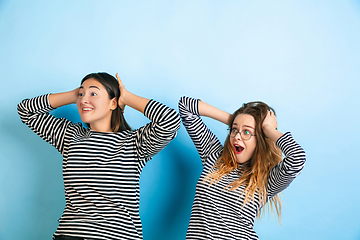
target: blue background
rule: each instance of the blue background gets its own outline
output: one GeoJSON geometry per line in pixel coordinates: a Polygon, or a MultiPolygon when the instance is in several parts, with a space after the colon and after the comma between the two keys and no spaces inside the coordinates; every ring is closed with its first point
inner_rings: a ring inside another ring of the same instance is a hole
{"type": "MultiPolygon", "coordinates": [[[[310,0],[186,1],[15,1],[0,0],[0,79],[1,83],[0,106],[0,240],[35,239],[51,239],[64,208],[64,195],[60,154],[21,123],[15,107],[21,100],[50,92],[62,92],[78,87],[83,76],[91,72],[105,71],[114,75],[118,72],[128,90],[138,95],[156,99],[176,109],[178,100],[183,95],[199,98],[226,111],[233,112],[244,102],[261,100],[274,107],[278,115],[279,131],[290,131],[307,152],[307,162],[303,172],[283,194],[282,227],[278,223],[276,215],[266,214],[256,223],[255,227],[260,239],[335,239],[360,239],[360,212],[359,173],[360,161],[357,151],[359,147],[360,35],[360,1],[351,0],[310,0]]],[[[182,126],[176,139],[146,165],[141,176],[141,199],[140,208],[145,240],[185,239],[196,183],[201,171],[200,159],[189,137],[182,126]]],[[[127,107],[125,117],[134,129],[149,121],[141,114],[127,107]]],[[[55,109],[54,114],[75,121],[80,121],[75,105],[55,109]]],[[[204,121],[221,140],[225,140],[227,127],[210,119],[204,121]]]]}

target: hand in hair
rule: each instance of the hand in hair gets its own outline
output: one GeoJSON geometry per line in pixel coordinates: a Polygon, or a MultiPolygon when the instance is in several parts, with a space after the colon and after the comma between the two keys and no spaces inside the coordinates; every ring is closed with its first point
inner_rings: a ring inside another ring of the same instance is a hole
{"type": "Polygon", "coordinates": [[[120,95],[118,102],[119,107],[124,111],[125,106],[128,106],[141,112],[144,113],[145,106],[146,106],[149,101],[149,99],[138,96],[130,92],[126,89],[118,75],[118,73],[116,73],[116,77],[119,83],[120,95]]]}
{"type": "Polygon", "coordinates": [[[263,131],[266,136],[275,142],[276,142],[278,138],[282,136],[283,134],[277,130],[277,122],[275,114],[271,111],[268,111],[267,115],[264,120],[262,126],[263,131]]]}
{"type": "Polygon", "coordinates": [[[124,101],[125,96],[128,92],[122,82],[119,76],[118,77],[118,73],[116,73],[116,77],[118,81],[119,85],[120,92],[120,96],[118,100],[118,104],[119,106],[122,110],[123,113],[124,111],[124,109],[126,105],[124,101]]]}
{"type": "Polygon", "coordinates": [[[262,127],[265,128],[263,127],[268,127],[272,128],[277,129],[277,123],[276,116],[273,111],[268,111],[266,116],[263,122],[262,127]]]}

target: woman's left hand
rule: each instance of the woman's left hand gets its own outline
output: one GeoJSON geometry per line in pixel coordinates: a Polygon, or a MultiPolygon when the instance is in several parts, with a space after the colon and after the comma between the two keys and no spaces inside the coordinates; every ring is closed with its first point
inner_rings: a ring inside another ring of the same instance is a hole
{"type": "Polygon", "coordinates": [[[122,110],[123,113],[124,111],[124,107],[125,109],[126,104],[124,100],[126,95],[128,92],[124,85],[123,84],[119,76],[118,77],[118,73],[116,73],[116,77],[118,81],[119,84],[120,96],[118,100],[118,104],[119,106],[122,110]]]}
{"type": "Polygon", "coordinates": [[[264,120],[262,126],[263,131],[266,137],[270,138],[271,139],[276,142],[279,137],[283,135],[282,133],[277,130],[277,121],[274,112],[270,111],[268,111],[267,115],[264,120]]]}
{"type": "Polygon", "coordinates": [[[277,125],[276,116],[273,111],[268,111],[268,112],[263,122],[262,126],[263,130],[266,128],[277,129],[277,125]]]}

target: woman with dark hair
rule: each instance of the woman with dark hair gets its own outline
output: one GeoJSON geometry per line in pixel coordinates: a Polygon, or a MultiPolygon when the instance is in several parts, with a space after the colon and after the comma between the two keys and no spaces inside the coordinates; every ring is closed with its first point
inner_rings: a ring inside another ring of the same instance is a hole
{"type": "Polygon", "coordinates": [[[139,239],[143,238],[141,221],[139,214],[139,176],[146,163],[175,137],[180,124],[180,118],[174,110],[156,101],[144,98],[127,91],[116,73],[117,79],[106,73],[92,73],[83,78],[80,88],[67,92],[44,95],[30,99],[23,100],[18,106],[18,111],[22,121],[41,137],[55,147],[63,156],[63,173],[66,203],[64,211],[53,239],[139,239]],[[74,123],[62,118],[56,118],[48,113],[53,109],[76,102],[82,121],[87,124],[88,128],[84,128],[81,123],[74,123]],[[142,113],[152,121],[139,129],[131,130],[124,118],[123,113],[125,105],[131,107],[142,113]]]}
{"type": "Polygon", "coordinates": [[[280,220],[281,210],[281,204],[278,194],[286,188],[302,170],[305,163],[305,153],[292,137],[290,133],[283,134],[277,130],[275,111],[263,102],[252,102],[245,104],[232,114],[220,110],[200,100],[187,97],[182,97],[179,102],[179,110],[183,123],[186,128],[198,151],[203,164],[203,170],[196,187],[196,192],[186,239],[259,239],[253,228],[255,218],[260,216],[262,208],[269,203],[272,211],[274,205],[280,220]],[[200,116],[206,116],[219,121],[229,126],[229,133],[223,146],[215,135],[206,127],[200,116]],[[283,160],[281,152],[286,156],[283,160]]]}

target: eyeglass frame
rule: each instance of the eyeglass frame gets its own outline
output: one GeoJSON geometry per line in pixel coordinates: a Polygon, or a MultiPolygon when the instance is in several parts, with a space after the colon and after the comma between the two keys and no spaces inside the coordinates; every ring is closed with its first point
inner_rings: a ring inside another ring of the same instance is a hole
{"type": "Polygon", "coordinates": [[[229,133],[230,138],[234,138],[238,135],[236,134],[240,134],[241,139],[245,141],[246,141],[250,140],[252,136],[257,136],[252,134],[251,133],[249,130],[245,129],[241,131],[239,131],[235,128],[231,127],[229,129],[228,127],[229,133]],[[250,137],[247,139],[243,138],[242,133],[245,131],[249,131],[250,133],[250,137]],[[233,129],[237,130],[236,131],[235,135],[233,137],[231,136],[232,132],[230,131],[233,129]]]}

